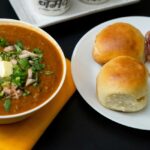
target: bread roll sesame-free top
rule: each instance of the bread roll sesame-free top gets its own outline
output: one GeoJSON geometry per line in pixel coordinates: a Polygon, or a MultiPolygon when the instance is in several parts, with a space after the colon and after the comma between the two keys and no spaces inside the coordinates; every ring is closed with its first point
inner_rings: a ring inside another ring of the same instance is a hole
{"type": "Polygon", "coordinates": [[[148,84],[148,73],[146,68],[143,63],[131,57],[127,56],[120,56],[118,57],[113,59],[104,65],[102,67],[98,75],[97,76],[96,83],[97,95],[98,99],[102,105],[110,109],[118,111],[127,112],[133,112],[138,111],[142,109],[146,106],[147,102],[148,84]]]}
{"type": "Polygon", "coordinates": [[[140,31],[135,27],[132,25],[128,23],[120,22],[116,23],[115,23],[106,27],[98,33],[96,37],[94,46],[92,54],[95,61],[100,64],[104,64],[108,62],[110,60],[116,57],[121,56],[130,56],[143,62],[144,60],[144,37],[140,31]]]}

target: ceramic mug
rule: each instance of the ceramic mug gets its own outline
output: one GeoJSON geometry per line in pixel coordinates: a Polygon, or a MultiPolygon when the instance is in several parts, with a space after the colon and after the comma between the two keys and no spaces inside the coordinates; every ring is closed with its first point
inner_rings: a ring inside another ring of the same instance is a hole
{"type": "Polygon", "coordinates": [[[82,2],[89,4],[98,4],[106,2],[108,0],[79,0],[82,2]]]}
{"type": "Polygon", "coordinates": [[[70,0],[33,0],[33,4],[38,12],[42,14],[47,15],[53,16],[62,14],[66,12],[70,7],[70,0]]]}

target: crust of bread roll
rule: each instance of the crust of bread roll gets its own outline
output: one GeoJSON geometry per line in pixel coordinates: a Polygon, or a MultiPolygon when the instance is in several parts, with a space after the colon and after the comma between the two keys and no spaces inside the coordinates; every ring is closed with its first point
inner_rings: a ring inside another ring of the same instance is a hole
{"type": "Polygon", "coordinates": [[[98,33],[95,40],[94,48],[92,54],[95,61],[100,64],[104,64],[113,58],[124,55],[133,57],[141,61],[144,61],[144,37],[140,31],[136,28],[128,23],[119,22],[108,26],[98,33]]]}
{"type": "Polygon", "coordinates": [[[146,68],[143,63],[131,57],[127,56],[120,56],[111,60],[102,67],[97,77],[96,81],[97,95],[98,99],[102,105],[110,109],[118,111],[127,112],[133,112],[138,111],[142,109],[146,106],[147,102],[148,84],[148,73],[146,68]]]}

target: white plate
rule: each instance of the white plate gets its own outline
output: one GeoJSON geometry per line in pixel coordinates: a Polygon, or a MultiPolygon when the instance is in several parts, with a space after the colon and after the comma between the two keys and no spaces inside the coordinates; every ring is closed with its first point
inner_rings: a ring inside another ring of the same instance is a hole
{"type": "MultiPolygon", "coordinates": [[[[148,103],[148,105],[144,110],[134,113],[125,113],[117,112],[104,108],[98,101],[96,95],[96,77],[100,69],[100,67],[92,58],[92,53],[93,45],[95,38],[96,34],[106,26],[116,22],[126,22],[131,24],[138,28],[143,34],[144,35],[149,29],[150,31],[150,18],[148,17],[122,17],[124,18],[120,18],[108,21],[97,26],[92,29],[87,33],[83,36],[76,46],[73,54],[71,63],[72,69],[73,78],[75,82],[77,88],[79,92],[84,99],[91,107],[104,116],[110,119],[111,120],[126,126],[145,130],[150,130],[150,103],[148,103]]],[[[150,98],[150,93],[149,96],[150,98]]]]}
{"type": "Polygon", "coordinates": [[[45,16],[40,14],[35,11],[32,4],[32,0],[9,0],[19,18],[20,19],[22,20],[40,27],[51,25],[62,22],[72,19],[76,18],[90,14],[102,11],[109,9],[118,7],[135,3],[141,1],[139,0],[109,0],[105,3],[98,5],[91,5],[85,4],[81,2],[78,0],[71,0],[71,8],[65,13],[59,16],[45,16]]]}

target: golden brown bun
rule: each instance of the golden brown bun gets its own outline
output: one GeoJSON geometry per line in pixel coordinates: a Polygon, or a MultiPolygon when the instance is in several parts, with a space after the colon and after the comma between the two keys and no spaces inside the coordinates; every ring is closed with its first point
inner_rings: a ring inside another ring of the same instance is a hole
{"type": "Polygon", "coordinates": [[[96,62],[100,64],[103,64],[107,62],[113,58],[124,55],[133,57],[141,61],[144,61],[144,37],[138,29],[137,29],[133,26],[127,23],[123,23],[119,22],[120,23],[115,23],[104,28],[96,37],[93,53],[93,57],[96,62]]]}
{"type": "Polygon", "coordinates": [[[100,101],[102,105],[110,109],[126,112],[132,112],[140,110],[145,107],[147,103],[148,79],[148,74],[147,70],[144,65],[144,64],[133,58],[128,56],[120,56],[118,57],[113,59],[104,65],[103,66],[100,71],[97,77],[96,83],[98,100],[100,101]]]}

